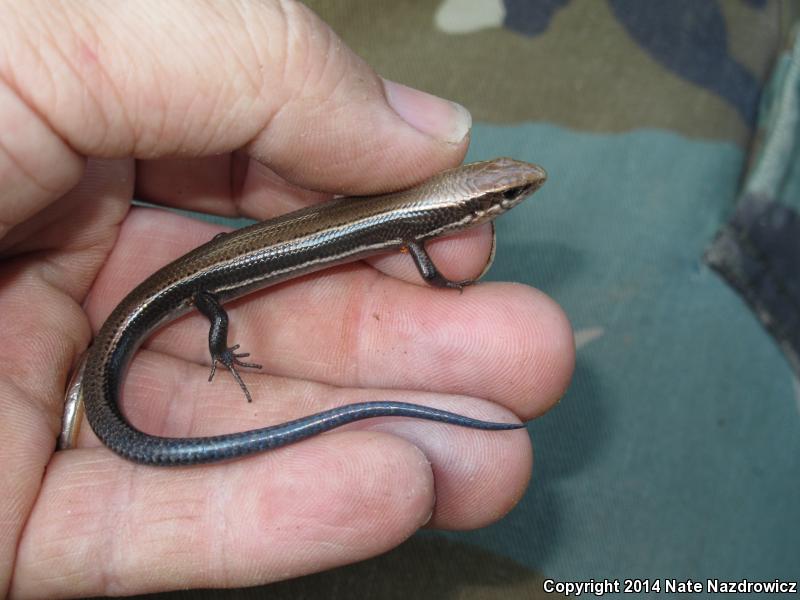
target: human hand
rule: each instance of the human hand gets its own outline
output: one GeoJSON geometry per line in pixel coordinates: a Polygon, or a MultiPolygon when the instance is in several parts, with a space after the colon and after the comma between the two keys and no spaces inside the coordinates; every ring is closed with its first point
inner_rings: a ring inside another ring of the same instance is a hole
{"type": "MultiPolygon", "coordinates": [[[[469,117],[461,108],[382,81],[302,5],[278,1],[212,5],[200,2],[137,4],[0,3],[0,253],[0,312],[5,340],[0,378],[0,499],[2,591],[18,597],[140,593],[182,587],[244,586],[291,577],[363,559],[390,549],[423,525],[459,529],[479,527],[502,517],[522,495],[530,477],[532,448],[525,432],[489,433],[412,420],[368,421],[277,451],[230,463],[181,469],[159,469],[130,464],[103,448],[85,425],[77,449],[54,453],[67,374],[105,317],[126,292],[160,266],[211,238],[220,228],[161,211],[128,208],[133,195],[162,205],[263,219],[337,193],[368,194],[406,187],[461,161],[468,142],[469,117]]],[[[133,423],[151,434],[189,436],[238,431],[287,420],[340,404],[377,399],[411,401],[489,420],[502,420],[509,410],[524,420],[542,413],[564,392],[573,366],[570,328],[559,307],[540,293],[521,285],[483,284],[458,295],[422,286],[408,256],[388,256],[304,277],[231,304],[231,335],[265,370],[244,375],[255,399],[249,406],[230,377],[208,384],[207,323],[195,314],[154,334],[137,357],[126,379],[124,408],[133,423]]],[[[429,245],[436,261],[453,280],[477,275],[485,264],[492,242],[484,228],[429,245]]]]}

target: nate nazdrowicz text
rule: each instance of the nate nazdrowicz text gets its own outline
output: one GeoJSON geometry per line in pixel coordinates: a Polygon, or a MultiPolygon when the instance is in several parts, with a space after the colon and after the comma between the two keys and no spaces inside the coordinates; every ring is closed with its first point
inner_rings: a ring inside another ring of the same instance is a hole
{"type": "Polygon", "coordinates": [[[797,593],[797,581],[783,581],[778,579],[767,581],[709,579],[702,581],[687,579],[683,580],[666,578],[662,579],[655,579],[611,579],[580,581],[558,581],[547,578],[543,583],[543,591],[547,593],[558,593],[570,596],[592,595],[597,597],[613,593],[649,594],[656,593],[702,594],[713,593],[797,593]]]}

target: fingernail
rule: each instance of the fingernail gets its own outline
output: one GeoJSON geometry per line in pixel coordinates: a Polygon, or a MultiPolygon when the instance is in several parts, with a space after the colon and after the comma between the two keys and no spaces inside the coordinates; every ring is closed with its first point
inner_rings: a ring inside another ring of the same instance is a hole
{"type": "Polygon", "coordinates": [[[392,81],[384,80],[384,85],[386,96],[390,105],[401,118],[419,131],[442,141],[453,143],[461,142],[468,134],[471,128],[472,120],[471,114],[461,105],[392,81]]]}

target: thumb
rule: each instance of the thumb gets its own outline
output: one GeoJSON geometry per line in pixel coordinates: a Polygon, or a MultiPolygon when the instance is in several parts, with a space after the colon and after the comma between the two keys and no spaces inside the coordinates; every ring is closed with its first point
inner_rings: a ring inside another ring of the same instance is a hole
{"type": "Polygon", "coordinates": [[[465,152],[471,120],[468,112],[459,105],[383,80],[345,46],[332,30],[301,3],[285,1],[210,3],[186,0],[179,2],[95,3],[77,2],[54,5],[48,2],[4,3],[0,6],[0,76],[19,101],[30,127],[17,123],[22,130],[38,132],[39,140],[28,140],[16,158],[27,158],[30,164],[18,165],[28,178],[41,179],[52,192],[53,182],[76,181],[83,164],[76,156],[156,158],[170,156],[187,157],[218,154],[242,148],[286,179],[304,187],[337,192],[365,193],[400,187],[459,162],[465,152]],[[52,170],[78,170],[71,178],[52,170]]]}

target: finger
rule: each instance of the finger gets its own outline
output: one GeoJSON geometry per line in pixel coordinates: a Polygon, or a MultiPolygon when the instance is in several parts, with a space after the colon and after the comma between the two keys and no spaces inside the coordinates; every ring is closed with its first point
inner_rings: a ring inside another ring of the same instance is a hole
{"type": "MultiPolygon", "coordinates": [[[[489,402],[469,397],[382,389],[352,389],[270,375],[245,376],[255,401],[248,403],[233,378],[221,373],[211,384],[206,380],[207,368],[156,352],[142,351],[136,358],[124,384],[122,407],[130,422],[143,431],[164,437],[190,437],[222,435],[274,425],[346,404],[379,400],[416,403],[488,421],[513,422],[513,417],[505,410],[489,402]]],[[[521,496],[530,478],[531,456],[530,441],[525,431],[488,432],[413,419],[380,419],[363,420],[326,434],[325,439],[345,431],[361,430],[376,431],[398,435],[413,443],[425,453],[436,476],[436,504],[432,525],[447,528],[472,528],[484,526],[503,516],[521,496]]],[[[100,444],[89,428],[81,429],[79,447],[96,447],[100,444]]],[[[314,475],[312,471],[306,484],[312,488],[314,475]]]]}
{"type": "Polygon", "coordinates": [[[47,463],[53,452],[60,422],[66,376],[76,356],[89,342],[91,330],[79,303],[113,239],[113,229],[108,226],[123,215],[129,194],[130,166],[121,161],[99,163],[90,160],[85,178],[63,200],[54,211],[48,211],[27,221],[25,235],[21,235],[20,226],[11,230],[3,241],[4,260],[0,261],[0,305],[5,343],[0,348],[0,426],[0,490],[0,596],[7,592],[18,543],[26,520],[38,494],[47,463]],[[68,210],[75,220],[61,219],[68,210]],[[97,203],[102,203],[105,209],[98,212],[97,203]]]}
{"type": "MultiPolygon", "coordinates": [[[[205,2],[137,3],[135,10],[124,4],[66,3],[54,7],[45,1],[3,5],[0,11],[5,54],[15,59],[0,64],[0,72],[13,90],[68,147],[82,155],[148,158],[221,154],[242,148],[290,182],[312,189],[356,193],[402,188],[461,160],[467,144],[470,117],[463,107],[383,81],[344,45],[332,31],[301,3],[273,1],[211,4],[205,2]]],[[[59,169],[75,169],[59,164],[60,155],[73,152],[65,149],[49,163],[59,169]]]]}
{"type": "Polygon", "coordinates": [[[0,199],[0,238],[4,237],[15,226],[41,211],[46,206],[77,183],[82,173],[84,162],[82,158],[71,150],[68,146],[14,90],[10,89],[3,76],[2,63],[0,63],[0,199]]]}
{"type": "Polygon", "coordinates": [[[89,159],[77,185],[60,197],[59,201],[12,227],[0,241],[0,256],[4,258],[22,256],[34,263],[46,257],[56,268],[48,273],[54,284],[71,290],[80,301],[114,242],[116,234],[116,227],[126,214],[130,204],[133,174],[133,162],[126,160],[89,159]]]}
{"type": "MultiPolygon", "coordinates": [[[[382,277],[369,268],[351,266],[332,270],[275,287],[229,306],[231,325],[229,341],[240,344],[269,373],[353,387],[419,389],[476,396],[498,401],[526,418],[542,413],[565,392],[575,357],[570,327],[561,310],[543,294],[519,285],[483,284],[460,293],[406,284],[382,277]]],[[[173,215],[159,215],[153,211],[135,211],[127,221],[115,251],[100,274],[86,308],[97,327],[123,294],[166,260],[211,237],[215,228],[173,215]],[[130,277],[123,286],[119,277],[130,277]]],[[[194,315],[173,325],[152,337],[149,347],[200,363],[207,363],[207,321],[194,315]]],[[[459,269],[481,270],[480,260],[465,268],[460,256],[454,264],[440,263],[442,270],[456,279],[465,274],[459,269]]]]}
{"type": "Polygon", "coordinates": [[[230,154],[196,159],[167,159],[137,162],[136,198],[181,209],[228,216],[248,216],[262,221],[332,197],[332,195],[308,190],[292,184],[276,174],[273,170],[240,152],[230,154]]]}
{"type": "MultiPolygon", "coordinates": [[[[363,267],[326,273],[278,287],[250,301],[238,303],[230,312],[232,322],[231,339],[252,353],[268,373],[320,381],[345,386],[424,390],[481,397],[501,403],[525,420],[544,413],[565,393],[573,366],[573,344],[566,318],[554,302],[536,290],[521,285],[488,283],[468,289],[462,294],[412,285],[379,275],[363,267]]],[[[185,348],[183,342],[190,336],[201,339],[208,325],[198,318],[188,319],[154,338],[151,348],[171,353],[183,351],[186,358],[197,362],[206,361],[204,347],[185,348]]]]}
{"type": "Polygon", "coordinates": [[[324,439],[318,438],[251,460],[236,461],[226,465],[183,469],[154,469],[123,462],[104,450],[76,450],[58,454],[48,467],[48,476],[19,547],[11,595],[33,597],[124,595],[174,588],[239,587],[288,578],[364,559],[394,547],[421,526],[430,514],[434,496],[433,479],[428,462],[419,450],[401,439],[372,432],[353,432],[324,439]]]}

